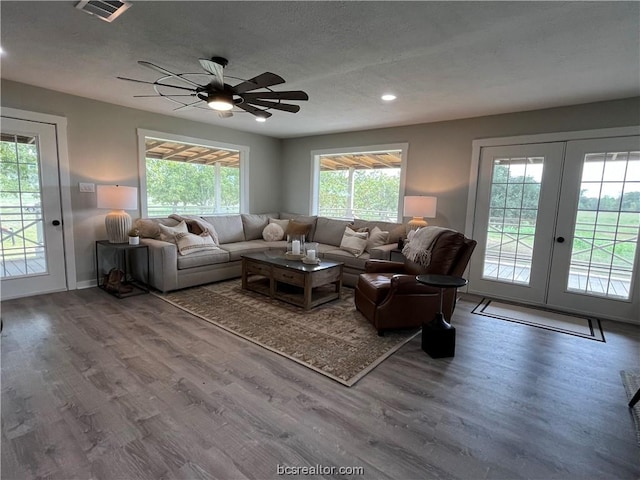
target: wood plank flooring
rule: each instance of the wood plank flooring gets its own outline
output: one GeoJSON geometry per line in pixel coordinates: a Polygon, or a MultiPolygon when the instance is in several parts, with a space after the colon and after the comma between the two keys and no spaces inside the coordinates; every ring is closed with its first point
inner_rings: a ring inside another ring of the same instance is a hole
{"type": "MultiPolygon", "coordinates": [[[[476,302],[460,301],[453,322],[457,329],[456,358],[433,360],[421,350],[418,336],[350,389],[319,374],[214,327],[148,294],[119,300],[95,288],[2,302],[4,328],[1,338],[2,383],[1,474],[3,479],[211,479],[278,478],[277,467],[362,467],[363,475],[346,475],[340,478],[410,479],[468,479],[501,478],[572,479],[597,478],[639,479],[640,455],[618,370],[640,368],[640,327],[604,321],[606,344],[470,314],[476,302]]],[[[338,474],[325,474],[316,478],[338,478],[338,474]]]]}

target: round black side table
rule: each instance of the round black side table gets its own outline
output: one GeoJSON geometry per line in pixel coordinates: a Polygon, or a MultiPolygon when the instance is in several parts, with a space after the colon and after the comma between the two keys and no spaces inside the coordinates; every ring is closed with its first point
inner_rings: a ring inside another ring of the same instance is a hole
{"type": "Polygon", "coordinates": [[[439,311],[431,321],[423,323],[422,330],[422,349],[433,358],[453,357],[455,354],[455,328],[444,318],[443,307],[443,291],[447,288],[459,288],[467,285],[468,281],[461,277],[446,275],[430,274],[416,275],[417,282],[423,284],[439,288],[439,300],[440,302],[439,311]]]}

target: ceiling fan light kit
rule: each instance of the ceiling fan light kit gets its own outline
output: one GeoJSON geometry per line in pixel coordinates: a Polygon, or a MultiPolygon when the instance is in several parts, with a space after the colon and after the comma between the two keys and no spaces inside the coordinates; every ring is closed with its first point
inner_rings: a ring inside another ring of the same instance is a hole
{"type": "Polygon", "coordinates": [[[232,97],[223,93],[214,93],[209,95],[207,99],[207,103],[209,106],[211,108],[218,111],[228,111],[233,109],[234,103],[232,97]]]}
{"type": "Polygon", "coordinates": [[[215,56],[210,59],[199,59],[200,65],[210,77],[209,83],[202,85],[191,80],[186,73],[174,73],[162,67],[146,61],[138,61],[139,64],[162,74],[162,77],[153,82],[122,77],[116,77],[122,80],[153,85],[157,95],[149,95],[153,97],[163,97],[181,106],[175,110],[194,107],[199,109],[203,102],[218,113],[220,117],[225,118],[233,116],[232,110],[246,112],[255,116],[257,121],[263,122],[273,114],[268,110],[278,110],[296,114],[300,110],[300,106],[283,102],[283,100],[292,101],[307,101],[309,97],[306,92],[298,90],[294,91],[274,91],[271,87],[285,83],[283,78],[271,72],[264,73],[233,86],[225,83],[223,70],[229,64],[225,58],[215,56]],[[177,98],[186,96],[196,98],[194,102],[185,103],[177,98]],[[168,83],[176,79],[180,84],[168,83]],[[190,95],[185,95],[184,91],[190,91],[190,95]],[[183,92],[169,93],[174,90],[183,92]]]}

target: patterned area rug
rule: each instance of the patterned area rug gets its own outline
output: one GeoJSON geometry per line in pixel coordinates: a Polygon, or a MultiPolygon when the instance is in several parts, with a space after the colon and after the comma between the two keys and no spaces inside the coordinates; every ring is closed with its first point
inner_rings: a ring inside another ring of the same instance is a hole
{"type": "Polygon", "coordinates": [[[343,288],[340,299],[317,307],[309,311],[256,293],[242,290],[239,279],[156,295],[160,298],[202,319],[267,349],[286,357],[347,386],[351,386],[415,336],[420,330],[388,332],[382,337],[378,336],[375,328],[355,309],[353,289],[343,288]]]}
{"type": "Polygon", "coordinates": [[[598,341],[605,342],[604,334],[599,319],[567,314],[503,302],[483,298],[481,302],[471,311],[475,314],[528,325],[598,341]]]}
{"type": "MultiPolygon", "coordinates": [[[[640,387],[640,371],[621,371],[620,373],[627,396],[629,402],[640,387]]],[[[640,446],[640,401],[635,404],[635,406],[630,409],[635,424],[636,436],[638,444],[640,446]]]]}

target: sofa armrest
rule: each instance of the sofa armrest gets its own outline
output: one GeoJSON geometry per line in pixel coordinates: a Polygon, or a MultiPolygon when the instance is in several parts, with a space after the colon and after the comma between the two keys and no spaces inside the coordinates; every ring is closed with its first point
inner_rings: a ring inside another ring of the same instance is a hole
{"type": "Polygon", "coordinates": [[[365,273],[399,273],[397,274],[405,273],[404,263],[400,262],[395,262],[384,260],[377,260],[367,260],[364,269],[365,273]]]}
{"type": "Polygon", "coordinates": [[[397,243],[393,243],[391,244],[387,244],[375,247],[371,249],[370,254],[370,258],[372,259],[387,260],[391,260],[391,251],[397,249],[397,243]]]}
{"type": "Polygon", "coordinates": [[[149,254],[149,284],[155,288],[163,292],[176,289],[178,284],[177,277],[177,247],[175,244],[149,238],[143,238],[140,243],[147,245],[149,254]]]}

